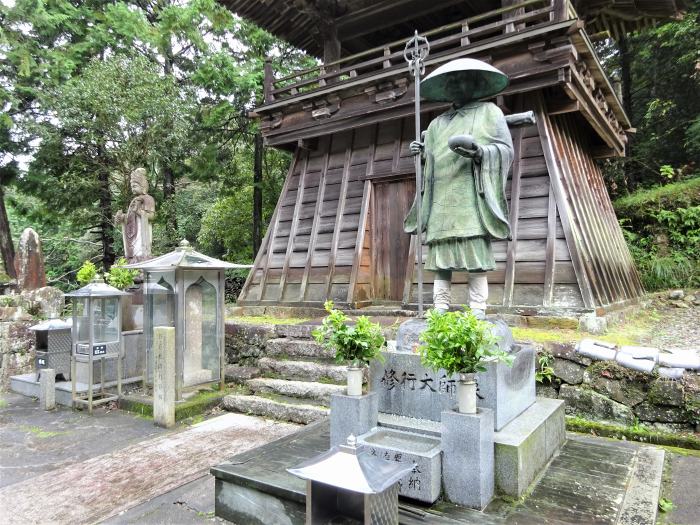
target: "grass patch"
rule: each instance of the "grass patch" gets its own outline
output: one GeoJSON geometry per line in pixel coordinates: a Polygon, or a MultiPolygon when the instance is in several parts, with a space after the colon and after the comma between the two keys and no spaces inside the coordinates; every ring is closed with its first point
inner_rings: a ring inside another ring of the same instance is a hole
{"type": "Polygon", "coordinates": [[[9,403],[4,399],[0,398],[0,409],[5,408],[7,408],[9,405],[9,403]]]}
{"type": "Polygon", "coordinates": [[[631,440],[658,445],[700,451],[700,438],[690,434],[681,434],[662,432],[651,430],[639,425],[628,427],[591,421],[582,418],[570,416],[566,416],[566,426],[569,431],[596,435],[606,437],[631,440]]]}
{"type": "Polygon", "coordinates": [[[616,200],[613,204],[617,214],[625,217],[646,216],[661,209],[672,209],[696,205],[700,200],[700,176],[692,179],[638,191],[628,196],[616,200]]]}
{"type": "Polygon", "coordinates": [[[233,316],[231,317],[227,317],[227,321],[234,321],[238,323],[258,325],[295,325],[311,320],[308,318],[281,318],[270,316],[233,316]]]}
{"type": "Polygon", "coordinates": [[[617,345],[635,345],[640,343],[640,337],[626,331],[613,330],[606,334],[602,335],[594,335],[576,330],[560,329],[546,329],[522,327],[512,327],[513,338],[517,341],[527,341],[536,343],[557,342],[564,343],[577,342],[585,338],[591,338],[616,344],[617,345]]]}
{"type": "Polygon", "coordinates": [[[22,425],[24,426],[20,426],[20,429],[31,434],[40,439],[44,439],[67,434],[69,433],[66,431],[46,431],[37,426],[26,426],[22,425]]]}
{"type": "MultiPolygon", "coordinates": [[[[177,403],[175,407],[175,421],[181,421],[187,419],[192,419],[202,416],[202,421],[205,413],[220,403],[224,396],[232,394],[244,395],[250,393],[246,386],[233,386],[222,391],[216,390],[207,390],[201,391],[189,399],[180,403],[177,403]]],[[[120,402],[120,408],[142,418],[152,419],[153,415],[153,408],[152,404],[132,399],[122,399],[120,402]]]]}

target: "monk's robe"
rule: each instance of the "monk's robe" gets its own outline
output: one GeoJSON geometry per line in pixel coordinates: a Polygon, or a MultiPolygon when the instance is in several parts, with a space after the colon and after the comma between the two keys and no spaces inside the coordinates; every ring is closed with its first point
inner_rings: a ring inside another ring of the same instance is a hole
{"type": "MultiPolygon", "coordinates": [[[[425,136],[424,156],[425,162],[422,192],[422,228],[428,248],[425,270],[488,271],[496,267],[490,240],[510,238],[510,229],[505,191],[508,174],[513,157],[512,139],[504,115],[495,104],[487,102],[472,102],[458,109],[449,111],[437,117],[430,123],[425,136]],[[471,134],[484,153],[480,159],[465,158],[448,148],[448,139],[453,136],[471,134]]],[[[417,229],[416,201],[403,222],[406,233],[415,233],[417,229]]]]}

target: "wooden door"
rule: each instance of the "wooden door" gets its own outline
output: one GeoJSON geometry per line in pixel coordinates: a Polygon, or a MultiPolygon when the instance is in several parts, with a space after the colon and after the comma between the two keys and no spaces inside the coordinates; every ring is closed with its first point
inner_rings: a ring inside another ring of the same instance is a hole
{"type": "Polygon", "coordinates": [[[403,232],[403,221],[414,199],[415,180],[410,179],[396,181],[375,183],[372,193],[373,200],[372,213],[372,258],[374,294],[375,300],[398,301],[402,300],[406,275],[411,265],[408,260],[411,235],[403,232]]]}

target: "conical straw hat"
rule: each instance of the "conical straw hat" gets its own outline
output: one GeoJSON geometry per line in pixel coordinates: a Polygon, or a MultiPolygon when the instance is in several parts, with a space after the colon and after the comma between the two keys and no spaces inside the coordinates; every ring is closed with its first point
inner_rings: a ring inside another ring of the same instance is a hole
{"type": "Polygon", "coordinates": [[[509,80],[505,74],[496,68],[482,61],[469,58],[462,58],[453,60],[439,67],[425,78],[421,83],[421,98],[431,101],[442,101],[455,102],[447,89],[448,78],[461,77],[478,86],[468,97],[472,100],[477,100],[494,96],[502,91],[508,86],[509,80]]]}

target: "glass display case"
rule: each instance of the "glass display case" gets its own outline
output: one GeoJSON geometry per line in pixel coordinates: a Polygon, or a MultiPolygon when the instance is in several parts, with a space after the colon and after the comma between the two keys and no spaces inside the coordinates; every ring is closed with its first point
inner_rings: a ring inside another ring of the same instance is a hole
{"type": "Polygon", "coordinates": [[[74,292],[65,295],[71,299],[72,311],[72,335],[71,380],[74,406],[86,405],[91,414],[94,406],[118,399],[121,395],[121,357],[123,353],[123,345],[121,327],[121,298],[128,294],[104,283],[98,275],[93,282],[74,292]],[[105,362],[109,359],[115,359],[117,363],[117,394],[107,393],[105,386],[105,362]],[[87,363],[87,393],[78,395],[77,390],[76,367],[80,363],[87,363]],[[95,368],[99,368],[100,377],[98,393],[94,391],[95,380],[94,375],[95,368]],[[93,366],[97,363],[98,367],[93,366]]]}
{"type": "Polygon", "coordinates": [[[155,327],[166,326],[175,328],[176,361],[175,371],[176,399],[181,399],[183,389],[217,381],[223,389],[224,380],[224,292],[225,270],[232,268],[249,268],[249,265],[239,265],[215,259],[194,251],[187,241],[182,241],[177,250],[147,261],[126,265],[126,268],[143,270],[144,274],[144,331],[146,344],[147,362],[144,379],[147,384],[152,384],[154,359],[153,344],[153,332],[155,327]]]}

